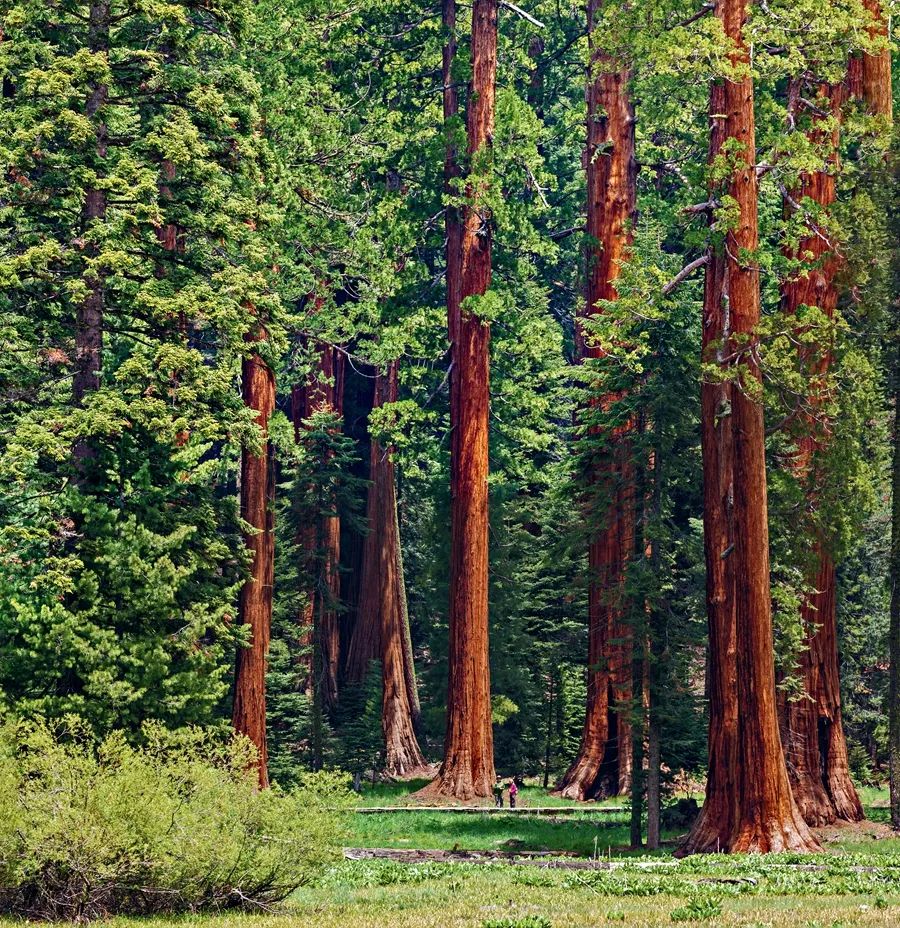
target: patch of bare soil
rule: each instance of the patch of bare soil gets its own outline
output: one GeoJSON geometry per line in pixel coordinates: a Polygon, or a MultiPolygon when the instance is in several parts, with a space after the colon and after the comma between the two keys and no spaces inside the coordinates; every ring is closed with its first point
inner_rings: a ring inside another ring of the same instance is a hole
{"type": "Polygon", "coordinates": [[[895,838],[899,835],[888,824],[865,820],[857,823],[838,822],[819,828],[813,829],[820,842],[826,845],[839,841],[862,839],[882,840],[888,838],[895,838]]]}

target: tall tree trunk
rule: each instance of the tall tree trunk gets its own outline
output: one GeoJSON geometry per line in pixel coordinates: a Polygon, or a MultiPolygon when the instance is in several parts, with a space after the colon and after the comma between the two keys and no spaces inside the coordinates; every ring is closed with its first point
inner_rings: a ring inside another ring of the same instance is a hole
{"type": "MultiPolygon", "coordinates": [[[[73,398],[76,405],[81,405],[85,396],[99,388],[102,362],[104,293],[103,275],[98,269],[90,266],[90,262],[97,258],[98,249],[92,242],[85,250],[85,258],[89,264],[84,273],[84,282],[87,294],[77,308],[75,323],[75,367],[73,379],[73,398]]],[[[101,176],[108,149],[108,131],[101,112],[108,98],[108,86],[102,82],[91,81],[84,114],[95,130],[93,142],[96,161],[95,172],[101,176]]],[[[110,0],[97,0],[90,4],[88,11],[88,41],[90,51],[96,55],[109,55],[110,0]]],[[[90,235],[93,227],[105,220],[107,207],[106,191],[99,187],[86,187],[81,211],[83,232],[90,235]]],[[[79,441],[74,450],[76,463],[82,462],[93,455],[88,442],[79,441]]]]}
{"type": "MultiPolygon", "coordinates": [[[[759,272],[755,262],[758,242],[753,83],[743,31],[747,13],[746,0],[718,0],[716,10],[727,36],[735,42],[732,65],[746,74],[724,82],[724,139],[738,142],[737,162],[727,187],[736,207],[736,220],[726,235],[725,273],[727,280],[732,352],[737,348],[738,378],[731,391],[731,434],[733,453],[733,550],[708,551],[713,538],[707,538],[708,558],[733,558],[737,698],[736,746],[723,769],[714,753],[721,733],[710,729],[710,770],[705,807],[682,851],[759,852],[818,849],[818,845],[799,812],[790,789],[777,721],[769,573],[767,507],[763,410],[757,398],[760,376],[755,348],[755,333],[760,311],[759,272]],[[727,795],[716,777],[721,771],[731,782],[727,795]]],[[[729,642],[719,640],[711,611],[711,701],[715,701],[729,642]]],[[[722,724],[721,706],[711,707],[711,723],[722,724]]],[[[707,477],[713,477],[712,461],[703,466],[707,477]]]]}
{"type": "MultiPolygon", "coordinates": [[[[373,627],[382,669],[383,696],[382,725],[385,742],[385,770],[391,776],[408,776],[426,765],[414,731],[419,699],[411,698],[410,683],[415,693],[415,677],[411,650],[397,507],[393,448],[385,447],[373,436],[370,449],[369,533],[366,539],[364,558],[365,585],[361,589],[359,623],[373,627]]],[[[396,401],[398,394],[398,366],[396,361],[376,377],[374,409],[396,401]]]]}
{"type": "MultiPolygon", "coordinates": [[[[634,516],[633,482],[626,439],[627,427],[611,435],[609,463],[598,467],[593,479],[597,495],[609,501],[589,546],[588,631],[588,680],[586,713],[579,753],[560,783],[561,795],[582,801],[602,791],[605,759],[612,754],[618,759],[614,791],[627,790],[630,776],[630,736],[626,717],[631,697],[630,629],[621,622],[622,594],[625,566],[633,548],[634,516]],[[610,713],[618,707],[622,709],[615,717],[615,744],[610,744],[610,713]]],[[[628,90],[631,73],[593,47],[586,83],[587,133],[584,161],[587,183],[587,232],[589,243],[585,315],[600,313],[600,301],[617,299],[615,283],[632,244],[631,226],[636,205],[636,174],[634,116],[628,90]]],[[[581,326],[579,330],[580,354],[584,357],[601,357],[601,349],[590,344],[581,326]]],[[[588,37],[592,35],[601,0],[588,0],[588,37]]],[[[615,402],[618,396],[602,396],[591,401],[596,408],[605,408],[615,402]]]]}
{"type": "MultiPolygon", "coordinates": [[[[271,624],[274,564],[274,470],[268,438],[269,420],[275,406],[275,384],[272,372],[261,356],[254,351],[242,363],[242,392],[245,405],[256,411],[256,420],[261,432],[262,447],[258,455],[244,449],[241,461],[240,503],[241,517],[252,529],[243,537],[252,557],[250,576],[241,589],[239,608],[240,622],[249,627],[250,638],[249,647],[238,649],[235,676],[232,722],[236,731],[248,737],[256,747],[260,787],[268,787],[266,728],[266,673],[271,624]]],[[[250,340],[261,341],[267,337],[260,325],[250,340]]]]}
{"type": "MultiPolygon", "coordinates": [[[[814,590],[802,605],[801,620],[808,633],[805,652],[799,658],[805,694],[798,700],[784,703],[782,730],[786,759],[794,797],[807,824],[821,826],[836,820],[859,821],[864,817],[862,807],[850,777],[847,750],[842,724],[837,643],[835,572],[827,538],[815,527],[814,564],[810,580],[814,590]]],[[[796,317],[802,306],[818,307],[829,320],[833,318],[839,296],[835,279],[840,259],[823,231],[817,227],[801,240],[796,250],[787,249],[788,258],[808,260],[809,266],[782,283],[783,312],[796,317]]],[[[801,420],[802,431],[792,465],[797,476],[807,487],[807,507],[812,514],[819,509],[817,488],[822,480],[816,457],[822,450],[824,432],[814,413],[821,404],[820,391],[831,367],[831,345],[817,345],[811,355],[807,348],[804,360],[811,380],[810,413],[801,420]]],[[[813,144],[829,148],[822,170],[802,174],[798,188],[785,197],[786,214],[807,197],[827,211],[837,198],[835,176],[838,159],[839,130],[836,124],[828,133],[820,127],[823,117],[815,113],[808,135],[813,144]]],[[[822,84],[817,93],[818,110],[838,120],[843,97],[842,86],[822,84]]],[[[791,86],[790,97],[798,101],[804,98],[799,83],[791,86]]]]}
{"type": "MultiPolygon", "coordinates": [[[[489,326],[456,300],[451,237],[448,233],[448,317],[451,346],[451,522],[449,680],[444,758],[433,791],[465,800],[491,796],[494,771],[488,651],[488,500],[489,326]]],[[[491,221],[483,201],[489,173],[494,121],[497,50],[497,0],[473,0],[471,49],[472,75],[467,112],[468,152],[472,174],[467,186],[461,245],[460,301],[486,293],[491,281],[491,221]]],[[[445,22],[456,17],[445,8],[445,22]]]]}
{"type": "MultiPolygon", "coordinates": [[[[335,512],[329,515],[321,515],[302,528],[298,541],[307,576],[314,579],[306,594],[304,606],[299,617],[302,638],[311,642],[314,687],[321,700],[323,711],[330,712],[337,706],[339,689],[340,629],[338,610],[340,599],[340,516],[335,512]]],[[[292,414],[294,419],[295,437],[299,440],[302,434],[303,422],[317,412],[330,411],[339,416],[342,412],[344,357],[335,347],[323,344],[319,348],[317,368],[306,383],[292,388],[292,414]]]]}
{"type": "MultiPolygon", "coordinates": [[[[314,693],[314,630],[315,600],[314,585],[309,583],[297,619],[298,624],[296,669],[298,690],[312,700],[314,693]]],[[[311,518],[303,518],[296,539],[303,577],[314,577],[316,572],[315,559],[317,536],[315,520],[311,518]]],[[[295,443],[301,442],[304,427],[303,421],[308,417],[307,387],[296,383],[291,389],[291,413],[295,443]]]]}
{"type": "MultiPolygon", "coordinates": [[[[889,635],[889,737],[890,813],[892,826],[900,830],[900,427],[898,423],[900,406],[900,338],[897,334],[900,325],[894,331],[897,348],[893,360],[893,382],[888,389],[894,401],[892,492],[892,533],[890,567],[891,593],[889,635]]],[[[890,48],[876,55],[864,54],[850,61],[850,93],[863,100],[869,114],[882,118],[887,125],[892,124],[893,106],[890,48]]],[[[884,182],[891,184],[894,190],[891,220],[895,237],[900,227],[897,212],[898,171],[896,161],[886,164],[884,182]]],[[[886,12],[877,0],[864,0],[865,5],[874,18],[873,35],[888,36],[888,21],[886,12]]],[[[900,321],[900,313],[894,313],[895,324],[900,321]]],[[[900,264],[895,251],[895,265],[900,264]]]]}
{"type": "MultiPolygon", "coordinates": [[[[891,52],[888,48],[875,55],[864,53],[851,59],[849,65],[848,84],[851,95],[865,102],[866,108],[871,115],[883,117],[889,124],[892,120],[893,106],[891,66],[891,52]]],[[[887,15],[879,0],[863,0],[864,6],[874,19],[869,31],[872,36],[888,37],[888,22],[887,15]]]]}

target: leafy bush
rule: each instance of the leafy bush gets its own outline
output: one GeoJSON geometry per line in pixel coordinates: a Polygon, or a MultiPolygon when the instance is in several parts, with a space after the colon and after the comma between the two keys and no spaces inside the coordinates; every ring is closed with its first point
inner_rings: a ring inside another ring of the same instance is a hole
{"type": "Polygon", "coordinates": [[[308,775],[291,792],[257,789],[249,766],[253,748],[244,740],[225,741],[198,731],[176,734],[148,727],[143,747],[132,746],[120,732],[97,743],[75,722],[57,731],[39,724],[7,723],[0,729],[0,909],[29,918],[84,920],[116,913],[137,914],[269,906],[312,878],[333,857],[341,835],[341,809],[350,802],[344,779],[336,774],[308,775]]]}
{"type": "Polygon", "coordinates": [[[707,896],[705,897],[699,896],[689,900],[686,904],[673,910],[670,917],[672,921],[702,921],[717,917],[722,914],[722,904],[720,898],[707,896]]]}
{"type": "Polygon", "coordinates": [[[520,917],[510,917],[487,920],[482,922],[482,928],[551,928],[551,923],[549,919],[544,916],[534,915],[520,917]]]}

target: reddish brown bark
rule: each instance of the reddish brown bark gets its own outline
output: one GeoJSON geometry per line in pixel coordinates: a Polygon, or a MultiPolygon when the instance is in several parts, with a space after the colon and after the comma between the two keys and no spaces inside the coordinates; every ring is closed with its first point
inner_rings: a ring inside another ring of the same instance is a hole
{"type": "MultiPolygon", "coordinates": [[[[734,818],[733,804],[737,783],[737,683],[734,572],[732,384],[706,375],[701,382],[701,440],[703,464],[703,504],[708,632],[707,693],[709,701],[708,772],[705,803],[683,850],[689,851],[718,848],[722,834],[730,834],[734,818]]],[[[722,368],[731,333],[727,299],[727,263],[723,252],[711,247],[705,274],[702,338],[702,361],[722,368]]],[[[714,162],[725,139],[725,86],[721,81],[711,86],[709,162],[714,162]]]]}
{"type": "MultiPolygon", "coordinates": [[[[381,659],[383,692],[382,725],[385,742],[385,771],[392,776],[408,776],[423,769],[425,763],[415,732],[415,722],[419,709],[410,639],[397,508],[393,447],[384,447],[373,436],[370,453],[370,481],[368,513],[369,534],[366,539],[364,557],[364,577],[360,597],[359,623],[372,629],[376,645],[376,655],[381,659]]],[[[395,362],[376,376],[374,409],[396,401],[398,394],[398,366],[395,362]]]]}
{"type": "MultiPolygon", "coordinates": [[[[252,529],[243,538],[252,555],[250,575],[241,590],[239,606],[240,622],[249,627],[250,638],[249,647],[237,649],[232,723],[235,730],[249,738],[256,747],[260,787],[268,787],[266,728],[266,682],[267,658],[270,638],[274,568],[274,473],[268,440],[268,423],[275,404],[275,384],[272,372],[260,355],[254,351],[244,361],[242,367],[242,389],[244,404],[257,412],[256,421],[261,433],[262,447],[257,455],[245,449],[241,461],[240,503],[241,517],[252,529]]],[[[267,338],[261,327],[253,337],[254,342],[267,338]]]]}
{"type": "MultiPolygon", "coordinates": [[[[835,570],[821,526],[812,526],[815,534],[811,583],[813,590],[802,606],[801,620],[808,631],[806,649],[798,661],[804,690],[801,700],[783,701],[782,736],[793,793],[805,821],[819,827],[835,820],[860,821],[864,813],[849,774],[847,751],[842,725],[837,644],[835,570]]],[[[835,278],[839,263],[838,255],[825,230],[817,226],[799,242],[797,250],[787,249],[787,257],[804,262],[803,268],[784,281],[782,288],[783,308],[786,313],[795,317],[803,306],[819,308],[829,320],[833,318],[839,296],[835,278]]],[[[816,461],[826,434],[816,414],[831,363],[831,344],[820,344],[812,352],[806,350],[804,359],[811,380],[808,407],[800,418],[801,432],[793,465],[797,477],[806,484],[808,510],[814,515],[820,507],[817,488],[822,478],[816,461]]],[[[836,199],[835,176],[838,164],[839,131],[836,124],[828,134],[821,127],[822,113],[840,114],[843,87],[821,85],[808,134],[813,143],[828,148],[822,170],[802,174],[798,188],[786,198],[786,213],[809,199],[827,211],[836,199]]],[[[797,100],[803,98],[798,89],[790,95],[797,100]]]]}
{"type": "MultiPolygon", "coordinates": [[[[335,514],[311,519],[301,529],[298,542],[306,576],[314,579],[306,593],[299,621],[302,642],[309,642],[311,674],[325,709],[331,712],[337,704],[339,691],[340,630],[338,614],[340,595],[340,517],[335,514]],[[313,659],[318,665],[312,668],[313,659]]],[[[304,421],[318,412],[330,411],[338,415],[342,414],[344,355],[333,346],[322,344],[319,348],[317,368],[305,384],[297,385],[292,389],[292,407],[296,440],[301,437],[304,421]]]]}
{"type": "MultiPolygon", "coordinates": [[[[567,797],[581,800],[601,793],[610,758],[614,764],[612,792],[627,792],[630,787],[631,736],[628,719],[631,697],[631,629],[622,621],[625,568],[634,546],[634,476],[630,461],[626,426],[614,431],[608,463],[599,465],[593,479],[597,492],[609,501],[589,547],[588,623],[589,627],[588,688],[585,721],[578,755],[560,783],[560,793],[567,797]]],[[[586,84],[587,138],[584,159],[587,182],[587,232],[589,241],[585,316],[601,312],[601,301],[618,299],[615,282],[631,248],[636,196],[634,113],[628,90],[630,71],[594,48],[586,84]]],[[[601,357],[602,353],[578,328],[581,357],[601,357]]],[[[592,37],[600,0],[590,0],[588,7],[588,35],[592,37]]],[[[621,398],[610,394],[591,401],[596,408],[607,408],[621,398]]]]}
{"type": "MultiPolygon", "coordinates": [[[[851,59],[848,70],[848,86],[852,96],[865,102],[866,108],[871,115],[883,117],[890,123],[892,119],[893,105],[891,70],[891,50],[887,48],[876,54],[864,53],[851,59]]],[[[872,16],[872,24],[869,30],[871,37],[887,38],[887,19],[879,0],[863,0],[865,7],[872,16]]]]}
{"type": "MultiPolygon", "coordinates": [[[[764,413],[757,397],[760,375],[755,347],[755,331],[760,315],[759,271],[755,263],[758,241],[753,80],[746,72],[750,58],[742,36],[747,13],[746,0],[718,0],[716,11],[727,35],[735,44],[731,64],[741,71],[724,84],[725,140],[735,139],[740,147],[727,189],[738,210],[734,225],[726,232],[725,267],[732,338],[729,348],[740,366],[731,397],[733,465],[733,549],[726,556],[733,559],[737,697],[736,750],[724,772],[732,782],[731,797],[723,795],[723,784],[715,784],[712,751],[707,802],[682,851],[766,852],[788,850],[808,851],[820,849],[797,808],[790,789],[777,723],[769,572],[764,413]],[[713,813],[713,805],[725,805],[718,819],[713,813]]],[[[728,661],[716,653],[711,660],[716,670],[728,661]]],[[[722,647],[725,643],[711,637],[711,646],[722,647]]],[[[719,733],[710,732],[711,749],[719,733]]]]}
{"type": "MultiPolygon", "coordinates": [[[[469,307],[456,302],[453,236],[448,234],[448,319],[451,342],[451,517],[449,677],[446,733],[443,764],[429,791],[466,800],[490,796],[494,779],[493,745],[488,654],[488,501],[489,327],[469,307]]],[[[488,177],[494,122],[497,51],[497,0],[475,0],[473,7],[471,49],[472,73],[467,112],[467,147],[473,173],[467,184],[459,263],[460,301],[485,294],[491,283],[491,228],[484,200],[488,177]]],[[[456,17],[445,7],[445,22],[456,17]]]]}
{"type": "MultiPolygon", "coordinates": [[[[892,489],[892,534],[890,572],[891,595],[889,637],[889,735],[888,744],[890,779],[890,816],[893,827],[900,830],[900,424],[900,342],[892,359],[894,365],[892,389],[894,402],[892,489]]],[[[867,113],[882,118],[887,125],[892,125],[893,109],[890,49],[875,55],[864,54],[858,58],[851,60],[849,78],[850,91],[852,95],[864,101],[867,113]]],[[[866,7],[873,15],[872,35],[887,36],[887,17],[878,0],[864,0],[866,7]]],[[[897,187],[898,179],[896,159],[893,164],[888,161],[886,174],[881,180],[897,187]]],[[[895,213],[893,227],[897,229],[895,213]]]]}

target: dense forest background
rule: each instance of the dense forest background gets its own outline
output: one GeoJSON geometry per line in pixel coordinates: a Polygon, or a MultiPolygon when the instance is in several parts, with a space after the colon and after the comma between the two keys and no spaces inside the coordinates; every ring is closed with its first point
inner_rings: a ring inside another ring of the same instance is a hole
{"type": "Polygon", "coordinates": [[[753,338],[761,384],[740,386],[764,411],[775,667],[782,723],[818,697],[808,689],[809,642],[820,625],[821,559],[832,560],[844,735],[855,783],[882,782],[887,774],[891,533],[898,347],[896,189],[889,112],[867,97],[864,69],[890,62],[888,10],[869,0],[771,0],[753,5],[742,31],[749,62],[736,61],[725,21],[710,4],[688,1],[496,4],[496,87],[487,146],[473,148],[465,117],[488,100],[474,91],[471,6],[385,0],[12,0],[0,17],[0,692],[3,711],[54,719],[74,714],[100,735],[121,728],[140,741],[144,725],[238,727],[260,747],[270,780],[288,786],[310,767],[405,774],[441,760],[447,722],[453,551],[451,528],[452,392],[463,370],[448,337],[448,242],[474,200],[489,232],[488,287],[464,299],[464,317],[490,336],[488,500],[490,705],[496,772],[559,782],[580,752],[590,690],[588,612],[603,605],[612,613],[602,671],[610,675],[606,746],[582,795],[628,791],[649,761],[668,788],[705,779],[709,698],[701,386],[727,384],[704,331],[704,279],[741,205],[714,187],[733,170],[737,145],[710,151],[710,86],[753,70],[761,317],[753,338]],[[628,93],[622,131],[633,131],[633,204],[619,218],[620,257],[585,225],[592,171],[620,142],[589,135],[615,124],[612,89],[590,91],[598,59],[628,93]],[[614,258],[616,287],[591,305],[586,298],[597,248],[614,258]],[[629,526],[602,583],[592,548],[611,526],[629,526]],[[827,267],[825,288],[795,294],[827,267]]]}

